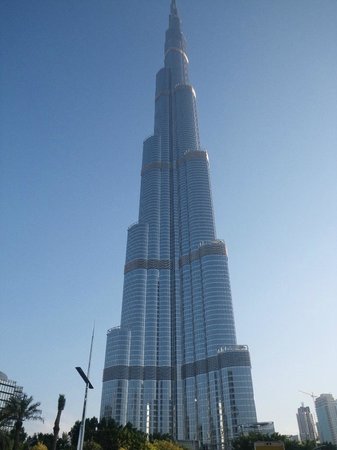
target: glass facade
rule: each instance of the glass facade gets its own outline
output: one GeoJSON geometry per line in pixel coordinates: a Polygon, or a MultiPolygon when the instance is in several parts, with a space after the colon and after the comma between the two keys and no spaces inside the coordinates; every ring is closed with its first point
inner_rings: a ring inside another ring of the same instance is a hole
{"type": "Polygon", "coordinates": [[[200,146],[195,92],[188,79],[188,59],[176,5],[172,0],[168,29],[166,33],[164,67],[157,74],[156,85],[154,134],[144,142],[141,176],[141,190],[138,222],[129,228],[126,254],[121,326],[108,331],[101,408],[101,417],[111,417],[123,424],[130,422],[147,433],[169,433],[176,439],[201,443],[209,450],[224,449],[244,424],[256,422],[249,352],[247,346],[237,345],[231,295],[226,244],[216,238],[210,183],[208,153],[200,146]]]}
{"type": "Polygon", "coordinates": [[[322,394],[315,399],[315,407],[317,416],[318,424],[318,431],[321,444],[322,443],[331,443],[337,446],[337,400],[330,394],[322,394]]]}

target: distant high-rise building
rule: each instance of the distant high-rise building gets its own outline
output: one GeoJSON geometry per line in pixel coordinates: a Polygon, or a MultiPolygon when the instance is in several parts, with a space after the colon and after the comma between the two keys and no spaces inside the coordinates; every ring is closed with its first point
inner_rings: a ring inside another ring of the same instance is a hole
{"type": "Polygon", "coordinates": [[[312,414],[309,407],[303,405],[298,409],[297,414],[297,419],[299,430],[300,439],[302,442],[309,441],[317,441],[317,434],[315,425],[312,414]]]}
{"type": "Polygon", "coordinates": [[[256,422],[256,414],[251,373],[250,355],[247,346],[237,344],[232,304],[226,244],[216,238],[209,172],[208,154],[200,144],[195,92],[188,78],[188,56],[175,1],[172,0],[168,29],[166,33],[164,67],[158,72],[156,82],[154,134],[144,142],[139,215],[138,222],[128,229],[121,325],[108,331],[101,406],[101,417],[111,417],[121,424],[129,422],[146,433],[168,433],[178,440],[203,444],[209,450],[223,450],[231,439],[239,434],[242,426],[256,422]]]}
{"type": "MultiPolygon", "coordinates": [[[[18,395],[22,394],[23,387],[19,386],[18,386],[16,382],[12,380],[9,380],[6,374],[2,372],[0,372],[0,411],[5,407],[9,399],[14,395],[18,395]]],[[[10,423],[9,423],[7,428],[11,428],[12,424],[10,423]]]]}
{"type": "Polygon", "coordinates": [[[318,422],[318,431],[321,444],[322,442],[328,442],[337,445],[337,400],[330,394],[321,394],[315,401],[315,405],[317,418],[318,422]]]}

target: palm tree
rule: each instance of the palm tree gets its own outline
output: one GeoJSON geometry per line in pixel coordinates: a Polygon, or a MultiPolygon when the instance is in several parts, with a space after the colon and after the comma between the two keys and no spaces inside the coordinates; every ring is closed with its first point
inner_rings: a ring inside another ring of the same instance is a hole
{"type": "Polygon", "coordinates": [[[3,409],[1,409],[0,412],[0,430],[3,429],[7,430],[9,423],[7,422],[9,422],[8,418],[4,413],[3,409]]]}
{"type": "Polygon", "coordinates": [[[4,431],[1,431],[0,429],[0,450],[9,450],[11,446],[11,443],[9,435],[4,431]]]}
{"type": "Polygon", "coordinates": [[[58,410],[56,418],[53,429],[53,441],[52,450],[56,450],[56,446],[58,437],[59,430],[60,430],[59,426],[60,422],[61,414],[64,409],[66,401],[65,396],[66,395],[60,394],[58,400],[58,410]]]}
{"type": "Polygon", "coordinates": [[[23,393],[22,394],[14,395],[10,398],[5,406],[2,411],[2,415],[9,421],[14,422],[14,439],[13,450],[18,450],[20,434],[25,420],[39,420],[43,421],[43,418],[41,416],[42,411],[39,408],[40,402],[33,403],[33,397],[23,393]]]}

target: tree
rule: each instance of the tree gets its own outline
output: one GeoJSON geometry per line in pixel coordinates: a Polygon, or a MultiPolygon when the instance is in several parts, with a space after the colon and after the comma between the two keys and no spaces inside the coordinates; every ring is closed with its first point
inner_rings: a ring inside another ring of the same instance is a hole
{"type": "Polygon", "coordinates": [[[119,445],[125,449],[134,450],[143,450],[145,446],[146,440],[146,434],[141,431],[137,430],[131,423],[127,423],[119,432],[119,445]]]}
{"type": "MultiPolygon", "coordinates": [[[[99,424],[98,420],[95,416],[91,418],[87,418],[85,424],[85,431],[84,442],[88,441],[95,440],[98,442],[95,438],[96,437],[99,424]]],[[[79,436],[79,432],[81,423],[80,421],[76,421],[69,433],[70,438],[71,440],[71,444],[73,448],[76,448],[77,446],[79,436]]]]}
{"type": "MultiPolygon", "coordinates": [[[[280,441],[284,442],[285,450],[314,450],[318,445],[313,441],[300,442],[289,439],[287,436],[274,433],[271,435],[265,435],[257,432],[253,432],[246,435],[240,436],[232,441],[232,450],[254,450],[254,443],[257,441],[280,441]]],[[[337,450],[337,447],[331,444],[333,447],[324,448],[321,450],[337,450]]]]}
{"type": "Polygon", "coordinates": [[[28,443],[29,445],[29,447],[31,447],[39,443],[41,443],[45,445],[48,449],[51,449],[53,444],[53,439],[54,437],[52,433],[44,433],[40,432],[40,433],[35,434],[30,438],[28,443]]]}
{"type": "MultiPolygon", "coordinates": [[[[81,423],[80,421],[76,421],[75,423],[70,430],[69,433],[72,448],[76,448],[79,436],[80,423],[81,423]]],[[[86,423],[87,425],[87,422],[86,423]]]]}
{"type": "MultiPolygon", "coordinates": [[[[173,442],[168,435],[157,435],[155,440],[154,435],[149,438],[151,442],[147,441],[147,437],[145,433],[136,429],[130,422],[124,426],[120,425],[111,418],[104,418],[99,422],[95,417],[86,420],[86,430],[84,442],[84,450],[182,450],[182,448],[173,442]]],[[[69,434],[72,444],[72,449],[76,448],[76,444],[78,439],[78,432],[80,423],[76,421],[69,434]]]]}
{"type": "Polygon", "coordinates": [[[164,440],[156,440],[151,444],[150,445],[154,447],[148,447],[151,450],[152,450],[152,448],[155,450],[182,450],[184,449],[172,441],[164,440]]]}
{"type": "Polygon", "coordinates": [[[85,442],[83,448],[84,446],[84,450],[102,450],[102,448],[99,444],[94,441],[90,440],[85,442]]]}
{"type": "Polygon", "coordinates": [[[6,415],[4,409],[1,409],[0,412],[0,430],[3,429],[6,431],[9,427],[10,429],[11,422],[8,417],[8,415],[6,415]]]}
{"type": "Polygon", "coordinates": [[[48,450],[48,448],[44,443],[38,442],[30,449],[33,450],[48,450]]]}
{"type": "Polygon", "coordinates": [[[159,441],[171,441],[173,440],[171,435],[167,433],[161,433],[157,432],[155,433],[154,433],[149,436],[149,440],[150,442],[159,441]]]}
{"type": "Polygon", "coordinates": [[[9,434],[5,431],[0,431],[0,450],[10,450],[11,446],[11,442],[9,434]]]}
{"type": "Polygon", "coordinates": [[[324,442],[318,445],[321,447],[321,446],[324,447],[319,450],[337,450],[337,445],[333,444],[330,442],[324,442]]]}
{"type": "Polygon", "coordinates": [[[39,408],[40,404],[39,402],[33,403],[33,397],[24,393],[16,395],[11,396],[2,411],[2,416],[8,420],[14,422],[14,426],[13,431],[14,439],[13,450],[18,450],[20,438],[20,434],[23,429],[23,422],[26,420],[39,420],[43,421],[41,416],[42,412],[39,408]]]}
{"type": "Polygon", "coordinates": [[[70,450],[71,448],[71,442],[70,437],[68,433],[63,432],[60,438],[58,439],[57,444],[57,449],[60,450],[70,450]]]}
{"type": "Polygon", "coordinates": [[[242,435],[232,441],[232,445],[231,446],[233,450],[254,450],[254,443],[258,441],[263,441],[267,440],[269,441],[273,440],[270,437],[257,432],[252,432],[247,435],[242,435]]]}
{"type": "Polygon", "coordinates": [[[123,428],[122,426],[117,424],[113,419],[107,419],[103,418],[98,425],[94,440],[101,445],[104,450],[118,450],[123,445],[120,445],[121,437],[121,432],[123,428]]]}
{"type": "Polygon", "coordinates": [[[56,446],[59,432],[60,428],[59,425],[62,412],[64,409],[66,401],[64,394],[60,394],[58,400],[58,410],[53,429],[53,439],[52,450],[56,450],[56,446]]]}

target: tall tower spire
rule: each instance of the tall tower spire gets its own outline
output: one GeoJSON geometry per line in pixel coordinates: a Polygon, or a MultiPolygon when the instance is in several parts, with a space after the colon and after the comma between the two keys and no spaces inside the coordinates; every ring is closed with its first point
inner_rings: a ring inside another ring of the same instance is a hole
{"type": "Polygon", "coordinates": [[[170,10],[172,15],[178,15],[178,13],[176,4],[176,0],[171,0],[171,8],[170,10]]]}
{"type": "Polygon", "coordinates": [[[171,0],[169,26],[166,32],[164,66],[156,75],[154,134],[143,143],[143,152],[138,222],[129,228],[124,273],[124,283],[121,325],[108,331],[101,408],[101,417],[112,417],[121,424],[131,423],[148,434],[168,433],[178,440],[200,442],[210,450],[224,450],[231,439],[237,436],[241,426],[256,422],[249,351],[245,345],[237,345],[229,277],[226,244],[216,237],[210,182],[208,155],[200,144],[195,92],[188,78],[188,59],[175,0],[171,0]]]}
{"type": "Polygon", "coordinates": [[[186,42],[181,29],[181,22],[178,13],[175,0],[172,0],[169,19],[169,27],[166,32],[165,45],[165,67],[170,70],[173,86],[188,82],[188,59],[186,51],[186,42]]]}

